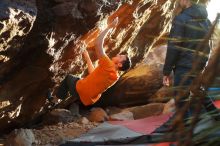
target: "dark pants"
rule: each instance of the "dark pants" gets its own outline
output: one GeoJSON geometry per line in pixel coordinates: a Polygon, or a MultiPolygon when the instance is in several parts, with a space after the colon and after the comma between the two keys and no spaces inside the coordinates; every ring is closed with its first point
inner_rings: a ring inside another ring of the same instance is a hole
{"type": "MultiPolygon", "coordinates": [[[[174,72],[174,86],[176,90],[175,91],[175,95],[177,95],[179,90],[184,91],[186,91],[192,83],[195,77],[191,76],[189,76],[188,75],[187,80],[180,85],[181,81],[187,76],[190,71],[190,69],[188,68],[184,68],[180,67],[182,68],[177,68],[174,72]]],[[[220,116],[218,112],[216,112],[217,108],[214,105],[211,98],[205,98],[203,104],[203,105],[205,109],[201,110],[204,112],[204,110],[209,111],[215,111],[214,113],[218,116],[214,117],[219,120],[220,118],[220,116]]],[[[186,96],[182,97],[179,98],[181,99],[177,102],[175,99],[176,103],[176,107],[180,108],[184,106],[187,102],[186,100],[189,100],[189,92],[186,96]]],[[[190,107],[185,115],[185,118],[191,117],[194,110],[194,108],[196,103],[190,103],[190,107]]]]}
{"type": "Polygon", "coordinates": [[[76,85],[77,81],[81,78],[72,75],[70,74],[69,73],[61,83],[60,86],[59,86],[56,94],[57,98],[62,99],[62,100],[68,97],[68,93],[70,93],[70,95],[74,98],[79,99],[79,96],[76,89],[76,85]]]}
{"type": "MultiPolygon", "coordinates": [[[[175,95],[177,96],[179,92],[183,92],[187,91],[192,82],[194,78],[193,76],[188,76],[188,72],[189,73],[191,69],[189,68],[181,67],[179,67],[175,69],[174,74],[174,83],[175,95]],[[187,77],[187,79],[183,82],[182,82],[185,77],[187,77]],[[180,84],[181,82],[181,86],[180,84]]],[[[175,99],[176,107],[180,108],[184,106],[186,104],[190,93],[187,93],[186,96],[182,97],[178,97],[181,99],[177,101],[175,97],[175,99]]],[[[192,109],[189,109],[186,114],[185,117],[186,118],[192,115],[192,109]]]]}

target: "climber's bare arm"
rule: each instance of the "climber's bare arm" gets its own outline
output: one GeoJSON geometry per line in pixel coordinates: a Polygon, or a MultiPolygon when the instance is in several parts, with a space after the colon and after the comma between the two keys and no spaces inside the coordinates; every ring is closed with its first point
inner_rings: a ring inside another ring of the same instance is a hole
{"type": "Polygon", "coordinates": [[[110,24],[108,24],[107,28],[103,30],[97,38],[95,42],[95,49],[97,57],[100,58],[104,55],[105,55],[104,45],[104,41],[108,33],[116,26],[118,22],[118,18],[117,18],[110,24]]]}
{"type": "Polygon", "coordinates": [[[87,50],[86,50],[82,52],[84,53],[83,54],[84,58],[86,61],[88,68],[88,70],[89,74],[93,72],[94,70],[95,69],[93,64],[90,58],[89,54],[87,50]]]}

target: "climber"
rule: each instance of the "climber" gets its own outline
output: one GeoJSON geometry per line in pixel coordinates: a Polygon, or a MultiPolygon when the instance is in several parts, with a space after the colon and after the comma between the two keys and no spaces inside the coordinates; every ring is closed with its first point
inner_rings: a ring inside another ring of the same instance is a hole
{"type": "MultiPolygon", "coordinates": [[[[114,57],[111,59],[107,56],[103,47],[105,38],[110,31],[114,29],[114,27],[116,27],[118,22],[118,18],[117,18],[110,24],[108,24],[107,28],[102,31],[95,41],[95,52],[97,56],[99,63],[96,69],[93,65],[88,52],[86,49],[83,53],[83,55],[87,63],[89,75],[84,78],[81,78],[68,74],[59,86],[57,92],[55,93],[56,97],[60,99],[64,99],[68,96],[68,92],[69,92],[71,96],[77,100],[79,99],[85,106],[91,105],[98,101],[100,98],[102,93],[110,87],[115,84],[119,77],[118,71],[125,71],[130,68],[131,64],[130,60],[128,56],[124,54],[118,54],[114,57]]],[[[48,97],[50,102],[54,98],[50,95],[48,97]]]]}

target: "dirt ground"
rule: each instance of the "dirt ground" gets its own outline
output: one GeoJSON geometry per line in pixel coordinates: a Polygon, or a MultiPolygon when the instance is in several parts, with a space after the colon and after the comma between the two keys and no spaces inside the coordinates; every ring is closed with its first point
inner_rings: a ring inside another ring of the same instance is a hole
{"type": "Polygon", "coordinates": [[[58,145],[67,140],[73,139],[79,136],[84,133],[85,133],[90,129],[95,127],[99,124],[94,122],[89,122],[85,124],[78,120],[78,122],[70,122],[65,124],[61,123],[57,123],[59,124],[45,126],[37,129],[33,129],[33,132],[35,136],[35,145],[58,145]]]}
{"type": "MultiPolygon", "coordinates": [[[[116,120],[130,119],[137,119],[141,118],[155,115],[159,115],[163,113],[164,109],[166,109],[166,105],[159,103],[153,103],[155,104],[150,104],[142,106],[133,107],[125,109],[118,108],[114,107],[109,107],[105,109],[99,108],[81,111],[79,116],[72,116],[72,113],[68,110],[62,109],[58,109],[54,111],[50,112],[50,114],[45,116],[42,121],[39,125],[35,125],[30,129],[34,136],[34,140],[32,140],[32,146],[56,146],[61,144],[68,140],[74,139],[74,138],[78,137],[87,132],[91,129],[96,127],[104,121],[109,120],[116,120]],[[132,116],[129,115],[132,114],[132,116]]],[[[6,142],[9,141],[10,145],[17,145],[19,142],[16,141],[24,141],[21,139],[17,140],[16,135],[19,135],[14,131],[1,139],[0,140],[0,146],[3,145],[7,146],[6,142]],[[13,132],[17,134],[12,135],[13,132]]],[[[24,137],[26,137],[27,133],[23,133],[24,137]]]]}
{"type": "MultiPolygon", "coordinates": [[[[73,139],[80,136],[81,134],[85,133],[92,128],[93,128],[99,125],[101,123],[92,122],[88,121],[85,117],[81,117],[71,122],[65,123],[60,122],[60,123],[49,125],[44,125],[36,127],[37,128],[29,129],[33,132],[34,138],[36,140],[33,141],[32,146],[57,146],[65,142],[65,141],[73,139]]],[[[0,138],[0,146],[9,146],[7,145],[16,146],[27,146],[22,144],[25,143],[23,139],[18,138],[12,134],[13,133],[17,133],[13,131],[13,132],[0,138]],[[18,144],[23,143],[20,145],[18,144]]],[[[29,140],[32,141],[32,139],[29,140]]]]}

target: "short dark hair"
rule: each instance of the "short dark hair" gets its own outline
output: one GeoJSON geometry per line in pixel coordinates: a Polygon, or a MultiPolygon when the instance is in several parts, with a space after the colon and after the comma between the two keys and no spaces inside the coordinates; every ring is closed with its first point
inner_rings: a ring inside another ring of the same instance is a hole
{"type": "Polygon", "coordinates": [[[120,71],[124,71],[128,70],[131,66],[131,61],[129,57],[127,56],[129,55],[123,54],[119,54],[121,55],[125,55],[126,57],[126,58],[122,63],[122,67],[119,68],[120,71]]]}

